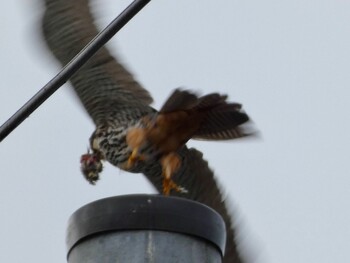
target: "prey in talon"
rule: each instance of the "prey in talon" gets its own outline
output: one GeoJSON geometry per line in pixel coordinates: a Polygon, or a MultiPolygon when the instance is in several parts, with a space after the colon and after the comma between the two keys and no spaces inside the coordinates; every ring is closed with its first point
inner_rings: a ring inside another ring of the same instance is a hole
{"type": "Polygon", "coordinates": [[[90,152],[90,150],[89,149],[87,153],[82,155],[80,160],[81,166],[81,170],[86,180],[90,183],[94,185],[99,178],[99,173],[102,172],[103,168],[102,159],[101,153],[96,151],[90,152]]]}

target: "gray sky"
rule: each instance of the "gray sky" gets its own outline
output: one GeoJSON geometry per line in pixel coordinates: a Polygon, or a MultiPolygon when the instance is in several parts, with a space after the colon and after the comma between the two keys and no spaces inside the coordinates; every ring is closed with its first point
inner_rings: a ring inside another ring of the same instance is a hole
{"type": "MultiPolygon", "coordinates": [[[[152,94],[159,108],[173,88],[181,86],[206,93],[216,91],[229,94],[231,100],[241,102],[262,133],[262,139],[226,143],[208,142],[189,142],[202,151],[238,210],[243,229],[242,234],[257,253],[256,262],[287,263],[298,262],[337,263],[350,262],[350,211],[349,207],[350,193],[349,163],[350,149],[350,126],[348,122],[350,110],[350,36],[350,0],[255,0],[237,1],[153,0],[109,45],[113,52],[118,52],[137,78],[152,94]]],[[[84,180],[79,169],[79,157],[87,149],[89,137],[94,129],[93,124],[65,85],[0,144],[0,252],[0,262],[65,262],[65,230],[68,216],[81,206],[94,200],[109,196],[134,193],[153,193],[152,189],[141,175],[129,174],[107,164],[98,185],[93,187],[84,180]]],[[[37,29],[41,10],[39,1],[3,1],[0,5],[1,27],[0,56],[0,124],[5,121],[59,71],[59,66],[48,53],[37,29]]],[[[111,1],[98,1],[95,11],[101,26],[112,20],[130,1],[111,1]]]]}

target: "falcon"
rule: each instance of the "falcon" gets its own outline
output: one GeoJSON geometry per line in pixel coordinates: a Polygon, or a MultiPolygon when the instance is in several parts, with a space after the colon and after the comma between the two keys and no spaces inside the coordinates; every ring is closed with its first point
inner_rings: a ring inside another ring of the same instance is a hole
{"type": "Polygon", "coordinates": [[[248,115],[241,111],[241,105],[237,103],[228,103],[225,96],[215,93],[200,97],[191,92],[177,89],[172,94],[158,113],[142,117],[138,126],[129,129],[126,135],[126,142],[132,151],[124,168],[127,169],[134,166],[137,160],[148,161],[160,160],[162,168],[163,184],[163,193],[168,196],[172,189],[179,191],[183,191],[183,189],[171,180],[172,175],[178,170],[181,165],[181,160],[176,152],[191,138],[203,139],[224,140],[232,139],[242,137],[246,135],[240,125],[245,123],[249,120],[248,115]]]}
{"type": "MultiPolygon", "coordinates": [[[[70,80],[74,90],[96,127],[90,139],[90,150],[81,156],[81,169],[86,179],[93,184],[98,180],[103,167],[102,162],[107,161],[113,165],[130,172],[141,173],[151,182],[157,191],[198,201],[216,210],[223,218],[226,224],[227,236],[226,251],[223,262],[244,262],[238,252],[233,222],[217,180],[200,152],[192,148],[187,148],[186,143],[191,138],[215,140],[233,139],[248,135],[242,126],[249,118],[241,109],[241,104],[227,102],[227,96],[215,93],[202,96],[186,90],[176,89],[158,112],[150,106],[152,99],[147,90],[142,87],[116,57],[112,56],[106,48],[101,48],[70,80]]],[[[44,38],[51,52],[62,65],[66,65],[98,32],[91,14],[87,0],[44,0],[45,8],[42,24],[44,38]]]]}

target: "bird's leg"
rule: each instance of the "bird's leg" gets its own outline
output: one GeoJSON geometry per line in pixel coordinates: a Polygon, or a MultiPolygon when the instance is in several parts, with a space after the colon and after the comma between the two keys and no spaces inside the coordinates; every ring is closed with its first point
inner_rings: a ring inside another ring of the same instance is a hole
{"type": "Polygon", "coordinates": [[[175,152],[171,152],[161,158],[162,171],[163,181],[163,194],[167,196],[168,195],[169,195],[171,190],[173,189],[178,192],[188,192],[183,188],[177,185],[171,178],[174,173],[180,168],[181,162],[180,158],[179,157],[175,152]]]}
{"type": "Polygon", "coordinates": [[[128,145],[132,150],[132,152],[129,157],[126,164],[126,168],[129,169],[139,160],[144,160],[145,158],[144,156],[140,155],[139,154],[139,147],[144,143],[145,139],[145,133],[144,129],[140,128],[131,128],[127,133],[126,137],[126,141],[128,145]]]}
{"type": "Polygon", "coordinates": [[[140,148],[136,147],[132,150],[132,152],[127,161],[127,167],[128,169],[131,168],[138,159],[138,149],[140,148]]]}

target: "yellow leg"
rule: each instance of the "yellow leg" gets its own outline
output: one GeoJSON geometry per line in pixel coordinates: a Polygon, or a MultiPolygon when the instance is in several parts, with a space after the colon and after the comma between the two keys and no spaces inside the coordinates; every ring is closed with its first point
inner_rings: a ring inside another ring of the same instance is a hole
{"type": "Polygon", "coordinates": [[[131,168],[135,163],[138,159],[138,147],[134,148],[131,154],[128,159],[127,164],[127,169],[131,168]]]}
{"type": "Polygon", "coordinates": [[[138,147],[136,147],[136,148],[132,150],[132,152],[129,157],[125,164],[124,165],[124,169],[128,169],[132,168],[137,161],[145,161],[147,160],[147,156],[138,153],[138,147]]]}
{"type": "Polygon", "coordinates": [[[178,192],[188,192],[183,188],[177,185],[171,178],[174,173],[180,168],[181,163],[180,159],[176,153],[170,153],[167,155],[162,157],[161,162],[162,167],[163,185],[163,194],[167,196],[168,195],[169,195],[172,189],[178,192]]]}

